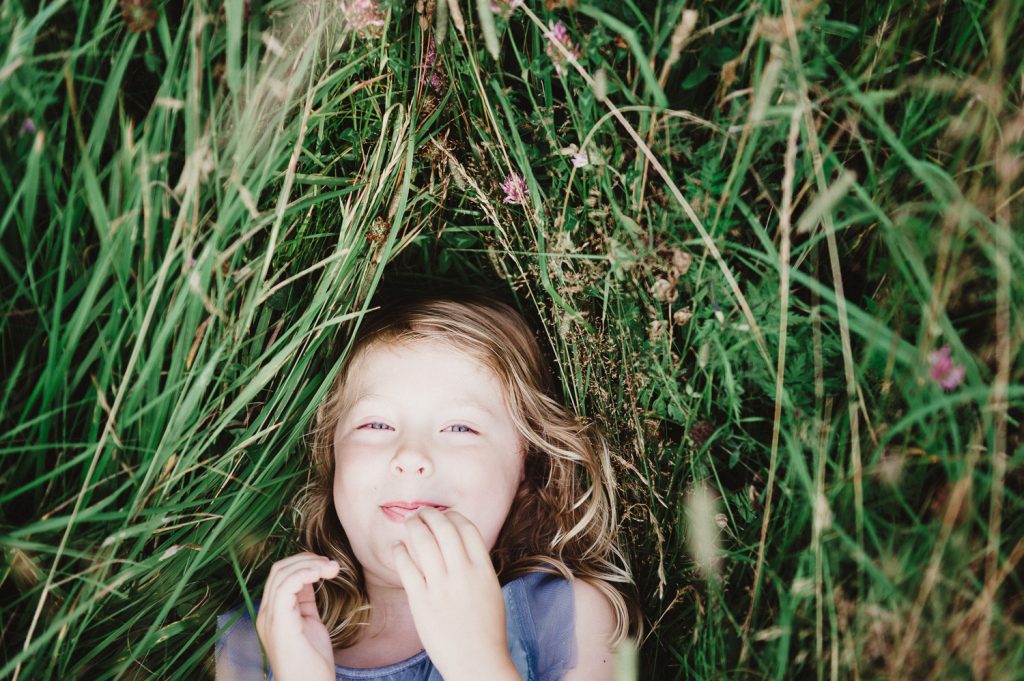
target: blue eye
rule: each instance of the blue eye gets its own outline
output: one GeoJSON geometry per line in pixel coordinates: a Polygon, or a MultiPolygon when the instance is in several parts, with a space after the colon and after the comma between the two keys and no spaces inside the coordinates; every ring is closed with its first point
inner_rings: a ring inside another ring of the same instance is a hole
{"type": "MultiPolygon", "coordinates": [[[[462,424],[456,424],[446,428],[445,431],[459,433],[476,433],[476,431],[469,427],[462,424]],[[458,429],[456,430],[448,430],[450,429],[458,429]]],[[[360,426],[359,429],[382,430],[388,430],[392,428],[385,423],[377,422],[372,422],[360,426]]]]}

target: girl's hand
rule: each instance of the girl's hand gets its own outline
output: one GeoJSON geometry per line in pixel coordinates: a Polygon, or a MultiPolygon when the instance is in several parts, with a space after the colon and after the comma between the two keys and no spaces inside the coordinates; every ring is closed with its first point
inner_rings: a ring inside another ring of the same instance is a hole
{"type": "Polygon", "coordinates": [[[416,629],[431,661],[446,680],[490,678],[504,678],[514,669],[508,650],[504,601],[500,585],[487,548],[476,526],[456,511],[443,512],[431,507],[422,507],[404,521],[407,539],[394,547],[395,566],[407,595],[416,629]]]}
{"type": "Polygon", "coordinates": [[[265,588],[256,621],[256,629],[267,653],[274,676],[279,681],[335,681],[334,653],[329,634],[318,613],[312,587],[319,580],[336,576],[340,568],[333,560],[308,552],[303,552],[273,563],[265,588]]]}

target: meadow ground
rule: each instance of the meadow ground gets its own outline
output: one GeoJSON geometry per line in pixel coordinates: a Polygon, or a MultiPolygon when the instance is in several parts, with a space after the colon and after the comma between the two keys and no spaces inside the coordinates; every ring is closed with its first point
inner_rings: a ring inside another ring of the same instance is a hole
{"type": "Polygon", "coordinates": [[[285,505],[304,481],[304,433],[342,354],[344,334],[382,282],[408,273],[513,291],[556,357],[567,404],[600,422],[614,444],[622,533],[647,618],[635,671],[643,679],[794,678],[1024,678],[1024,437],[1022,245],[1024,8],[1014,1],[719,2],[550,0],[455,2],[70,0],[34,3],[0,0],[0,341],[3,360],[0,435],[0,679],[195,679],[211,673],[216,615],[258,596],[271,562],[290,553],[291,517],[285,505]]]}

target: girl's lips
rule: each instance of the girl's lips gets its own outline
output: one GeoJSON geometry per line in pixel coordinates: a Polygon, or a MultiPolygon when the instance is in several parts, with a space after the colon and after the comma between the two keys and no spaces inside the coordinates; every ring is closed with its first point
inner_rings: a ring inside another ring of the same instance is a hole
{"type": "MultiPolygon", "coordinates": [[[[417,512],[420,507],[412,508],[407,508],[400,506],[381,506],[382,511],[388,520],[398,523],[404,522],[407,517],[417,512]]],[[[423,504],[431,506],[442,512],[447,510],[448,506],[435,506],[428,504],[423,504]]]]}

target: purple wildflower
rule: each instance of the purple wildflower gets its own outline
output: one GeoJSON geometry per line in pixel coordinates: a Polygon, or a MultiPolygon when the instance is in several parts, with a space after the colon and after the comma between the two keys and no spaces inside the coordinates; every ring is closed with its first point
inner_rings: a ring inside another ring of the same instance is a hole
{"type": "Polygon", "coordinates": [[[525,204],[528,189],[525,180],[518,173],[512,172],[502,184],[500,185],[505,194],[503,202],[509,204],[525,204]]]}
{"type": "Polygon", "coordinates": [[[432,69],[435,63],[436,53],[435,44],[432,34],[428,38],[427,50],[425,60],[425,65],[432,69]]]}
{"type": "Polygon", "coordinates": [[[441,94],[445,88],[446,80],[436,62],[436,50],[433,35],[428,38],[428,45],[425,60],[425,65],[428,69],[427,81],[437,94],[441,94]]]}
{"type": "Polygon", "coordinates": [[[33,119],[30,117],[26,117],[24,120],[20,130],[20,135],[29,135],[35,132],[37,129],[33,119]]]}
{"type": "Polygon", "coordinates": [[[574,168],[586,168],[589,164],[589,158],[587,153],[584,149],[572,155],[571,161],[574,168]]]}
{"type": "Polygon", "coordinates": [[[571,45],[571,41],[567,29],[561,20],[560,20],[555,23],[549,21],[550,35],[550,39],[561,43],[567,47],[571,45]]]}
{"type": "Polygon", "coordinates": [[[579,59],[580,55],[569,35],[566,27],[560,19],[557,23],[549,21],[548,42],[546,49],[546,53],[551,60],[558,75],[564,75],[567,70],[566,66],[571,60],[579,59]],[[560,45],[570,54],[568,59],[556,45],[560,45]]]}
{"type": "Polygon", "coordinates": [[[965,375],[965,367],[954,363],[951,357],[951,349],[949,345],[945,345],[929,354],[929,362],[930,366],[929,377],[946,391],[954,390],[963,380],[965,375]]]}

